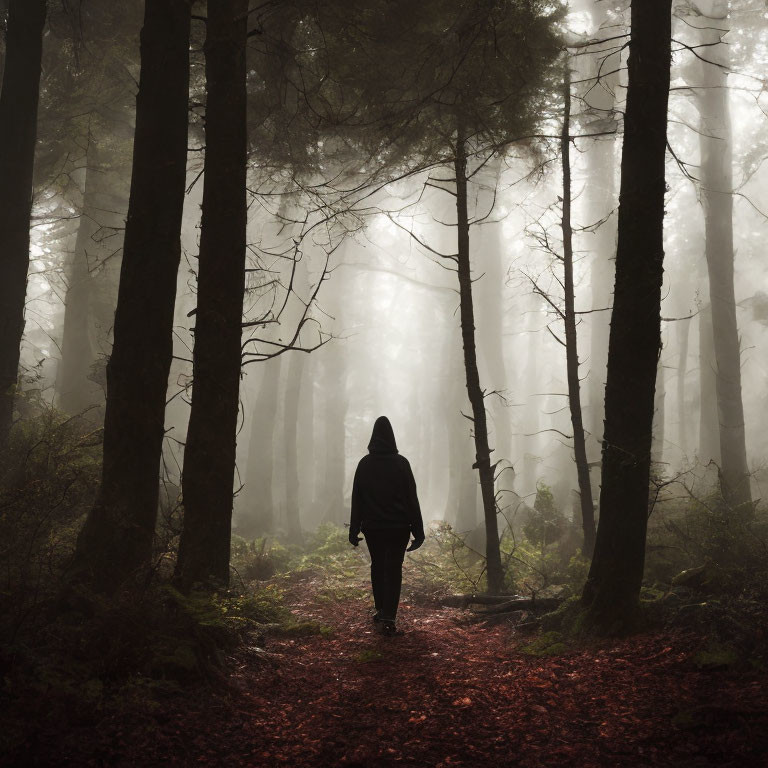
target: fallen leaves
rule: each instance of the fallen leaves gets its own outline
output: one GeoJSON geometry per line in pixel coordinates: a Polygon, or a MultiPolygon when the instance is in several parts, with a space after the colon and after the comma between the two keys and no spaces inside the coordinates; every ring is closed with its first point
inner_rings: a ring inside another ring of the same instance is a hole
{"type": "Polygon", "coordinates": [[[69,734],[50,734],[36,743],[32,762],[46,764],[63,754],[74,765],[146,766],[224,765],[275,768],[279,766],[381,768],[392,766],[453,768],[481,766],[529,768],[729,764],[741,768],[763,765],[762,756],[768,749],[768,675],[756,672],[745,677],[723,670],[701,670],[688,661],[698,639],[690,636],[649,634],[539,658],[520,653],[512,627],[460,624],[461,610],[406,604],[399,620],[405,634],[390,639],[371,633],[366,601],[351,598],[335,603],[312,599],[312,586],[297,580],[291,588],[313,619],[333,627],[333,634],[269,638],[266,653],[244,647],[232,664],[230,689],[223,694],[200,688],[168,701],[161,712],[130,712],[69,734]]]}

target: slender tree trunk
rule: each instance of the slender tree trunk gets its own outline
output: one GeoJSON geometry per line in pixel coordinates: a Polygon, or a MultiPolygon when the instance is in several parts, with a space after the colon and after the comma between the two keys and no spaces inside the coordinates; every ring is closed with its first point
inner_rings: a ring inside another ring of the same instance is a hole
{"type": "MultiPolygon", "coordinates": [[[[348,511],[345,507],[344,495],[346,475],[346,422],[348,403],[346,387],[348,374],[348,366],[346,341],[333,339],[324,349],[325,353],[322,363],[323,369],[321,380],[324,384],[321,388],[326,401],[324,425],[325,465],[322,499],[323,509],[322,521],[341,525],[346,518],[348,511]]],[[[345,301],[343,295],[339,299],[345,301]]]]}
{"type": "Polygon", "coordinates": [[[299,490],[300,476],[298,464],[298,414],[301,395],[303,372],[305,361],[305,352],[291,352],[289,361],[287,378],[284,391],[284,417],[285,479],[286,501],[285,520],[287,536],[292,541],[300,542],[302,537],[299,502],[299,490]]]}
{"type": "Polygon", "coordinates": [[[699,460],[706,465],[712,462],[721,466],[716,387],[715,358],[712,324],[712,316],[710,304],[700,309],[698,319],[700,405],[699,410],[699,460]]]}
{"type": "Polygon", "coordinates": [[[583,534],[583,552],[587,557],[592,555],[595,539],[595,519],[581,402],[577,332],[575,308],[575,291],[573,269],[573,235],[571,219],[571,209],[570,118],[571,80],[569,63],[566,59],[564,90],[564,111],[561,138],[561,152],[563,172],[563,188],[562,221],[565,310],[564,315],[568,392],[569,406],[573,431],[574,452],[579,486],[580,504],[583,534]]]}
{"type": "Polygon", "coordinates": [[[699,133],[701,161],[701,195],[705,216],[705,249],[708,271],[716,368],[716,387],[720,430],[721,484],[724,500],[733,507],[752,501],[746,448],[745,425],[742,396],[740,344],[736,312],[734,285],[732,143],[728,86],[728,47],[721,40],[728,23],[728,3],[699,0],[695,4],[704,16],[696,22],[701,28],[701,39],[707,53],[699,62],[702,89],[696,92],[701,121],[699,133]]]}
{"type": "Polygon", "coordinates": [[[89,329],[90,280],[89,261],[89,248],[95,228],[87,212],[93,193],[95,169],[86,167],[82,207],[74,250],[67,271],[67,286],[60,362],[57,372],[56,389],[61,409],[70,414],[78,413],[95,401],[98,391],[87,377],[93,358],[89,329]]]}
{"type": "Polygon", "coordinates": [[[469,245],[469,227],[467,197],[467,164],[465,138],[459,131],[456,142],[456,153],[454,165],[456,175],[458,256],[457,261],[460,298],[460,314],[467,390],[472,410],[476,458],[474,466],[478,469],[482,497],[486,535],[486,566],[488,590],[492,595],[503,592],[504,576],[501,563],[493,471],[491,464],[484,396],[480,384],[477,363],[471,269],[469,245]]]}
{"type": "Polygon", "coordinates": [[[132,179],[114,330],[114,347],[108,366],[102,479],[97,499],[78,538],[74,572],[107,592],[149,565],[157,513],[159,486],[159,467],[164,431],[164,418],[168,376],[172,357],[172,328],[180,247],[180,236],[186,172],[188,109],[190,8],[188,0],[147,0],[141,39],[141,75],[137,101],[132,179]]]}
{"type": "MultiPolygon", "coordinates": [[[[652,443],[651,458],[653,464],[658,465],[662,465],[664,458],[665,439],[666,403],[666,386],[664,366],[661,359],[658,360],[654,400],[654,413],[652,443]]],[[[658,467],[656,472],[661,473],[660,467],[658,467]]]]}
{"type": "Polygon", "coordinates": [[[678,423],[678,438],[679,447],[683,457],[687,457],[689,444],[688,429],[688,416],[686,404],[686,385],[688,365],[688,356],[691,319],[676,322],[676,331],[678,338],[678,363],[676,377],[676,392],[678,423]]]}
{"type": "Polygon", "coordinates": [[[523,455],[522,488],[523,497],[536,494],[541,460],[540,437],[540,399],[536,396],[540,390],[539,381],[541,344],[538,326],[541,307],[540,298],[531,292],[525,299],[528,306],[526,317],[526,360],[523,390],[528,399],[523,418],[523,433],[520,437],[521,448],[523,455]]]}
{"type": "Polygon", "coordinates": [[[241,357],[242,318],[244,293],[247,209],[246,196],[246,67],[245,58],[248,0],[219,0],[208,5],[207,35],[205,44],[207,95],[205,132],[206,146],[195,334],[192,403],[186,442],[182,483],[185,522],[180,539],[177,578],[186,589],[196,582],[215,581],[218,585],[228,586],[241,357]]]}
{"type": "Polygon", "coordinates": [[[258,391],[253,407],[248,456],[248,466],[244,491],[245,499],[245,510],[238,524],[238,529],[241,534],[250,538],[271,532],[274,526],[273,509],[273,473],[274,451],[273,442],[275,431],[277,410],[280,390],[280,377],[282,365],[282,355],[259,364],[263,369],[258,391]]]}
{"type": "Polygon", "coordinates": [[[314,399],[315,395],[316,359],[313,354],[304,360],[302,369],[301,396],[298,411],[298,428],[300,437],[297,458],[301,478],[298,501],[301,510],[306,510],[307,517],[311,522],[311,527],[315,527],[319,521],[314,515],[316,496],[316,477],[315,455],[316,443],[314,399]]]}
{"type": "Polygon", "coordinates": [[[650,461],[656,372],[661,340],[660,304],[663,273],[663,238],[667,112],[671,55],[671,0],[635,0],[632,5],[628,87],[622,160],[615,289],[610,331],[600,513],[594,554],[583,596],[590,622],[602,631],[619,631],[630,625],[635,618],[643,574],[648,510],[650,461]]]}
{"type": "Polygon", "coordinates": [[[42,36],[46,15],[46,0],[11,0],[9,6],[4,67],[0,100],[0,448],[6,444],[13,419],[13,412],[23,330],[29,257],[32,190],[42,52],[42,36]]]}
{"type": "Polygon", "coordinates": [[[126,163],[116,163],[111,153],[105,153],[94,138],[89,137],[83,198],[75,246],[67,271],[67,287],[61,348],[61,356],[56,379],[56,391],[60,408],[73,415],[92,405],[103,406],[96,412],[91,412],[94,421],[99,421],[103,415],[104,389],[94,366],[111,346],[111,331],[117,295],[117,280],[129,181],[126,163]]]}

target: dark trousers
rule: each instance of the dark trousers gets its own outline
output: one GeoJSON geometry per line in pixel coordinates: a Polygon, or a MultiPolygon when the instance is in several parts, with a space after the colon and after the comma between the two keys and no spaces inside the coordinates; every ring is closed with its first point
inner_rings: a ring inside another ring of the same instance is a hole
{"type": "Polygon", "coordinates": [[[400,597],[402,578],[402,566],[410,535],[409,529],[383,529],[377,530],[363,531],[371,558],[371,580],[375,606],[381,618],[387,620],[395,620],[400,597]]]}

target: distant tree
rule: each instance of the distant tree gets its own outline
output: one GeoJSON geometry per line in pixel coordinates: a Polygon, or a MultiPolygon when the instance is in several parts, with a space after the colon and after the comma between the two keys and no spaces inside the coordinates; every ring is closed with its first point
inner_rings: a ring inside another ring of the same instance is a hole
{"type": "Polygon", "coordinates": [[[583,535],[583,552],[588,557],[593,554],[595,538],[595,518],[582,409],[579,372],[579,357],[577,335],[577,319],[575,305],[572,210],[571,145],[570,123],[571,107],[571,84],[570,61],[566,61],[563,91],[563,116],[560,143],[563,183],[561,228],[563,240],[563,278],[564,307],[562,315],[564,321],[569,408],[573,432],[573,440],[578,482],[583,535]]]}
{"type": "Polygon", "coordinates": [[[606,392],[600,513],[595,549],[583,597],[589,621],[600,631],[618,631],[630,625],[635,617],[643,575],[647,524],[655,380],[660,348],[660,311],[664,253],[663,244],[667,110],[670,78],[671,46],[671,0],[636,0],[632,3],[627,101],[622,159],[615,288],[610,333],[606,392]]]}
{"type": "Polygon", "coordinates": [[[167,384],[172,356],[172,325],[180,251],[180,234],[185,185],[187,150],[190,29],[190,0],[147,0],[141,39],[141,74],[137,99],[132,178],[114,330],[114,346],[108,365],[102,479],[97,498],[78,537],[73,573],[108,592],[150,564],[159,496],[159,468],[163,437],[167,384]]]}
{"type": "Polygon", "coordinates": [[[700,191],[705,219],[705,253],[708,275],[716,392],[719,433],[719,446],[722,494],[726,501],[734,507],[752,502],[747,458],[744,411],[742,396],[740,342],[734,284],[733,203],[733,178],[732,135],[728,87],[729,47],[723,40],[729,28],[728,3],[723,0],[693,0],[689,7],[688,26],[698,30],[693,98],[700,115],[700,191]]]}
{"type": "Polygon", "coordinates": [[[2,88],[0,95],[0,446],[5,445],[13,419],[13,412],[23,330],[30,242],[30,222],[44,25],[46,17],[46,0],[9,0],[2,88]]]}

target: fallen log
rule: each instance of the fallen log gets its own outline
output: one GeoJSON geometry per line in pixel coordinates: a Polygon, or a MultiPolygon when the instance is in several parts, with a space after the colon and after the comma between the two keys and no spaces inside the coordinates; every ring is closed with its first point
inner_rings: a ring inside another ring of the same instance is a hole
{"type": "Polygon", "coordinates": [[[517,598],[496,604],[485,610],[477,611],[478,614],[484,616],[524,610],[533,611],[547,611],[555,609],[562,601],[562,598],[554,597],[546,598],[517,598]]]}

